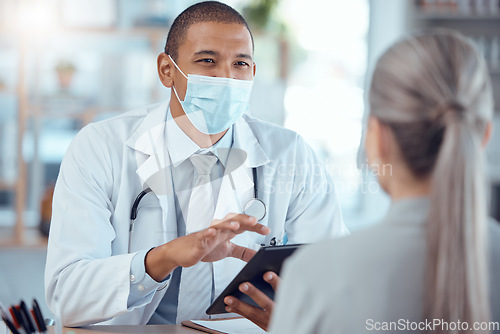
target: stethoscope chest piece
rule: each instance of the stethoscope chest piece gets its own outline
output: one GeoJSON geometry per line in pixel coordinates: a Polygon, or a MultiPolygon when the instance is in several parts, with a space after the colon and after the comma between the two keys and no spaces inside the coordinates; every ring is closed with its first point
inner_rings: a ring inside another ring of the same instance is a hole
{"type": "Polygon", "coordinates": [[[243,212],[247,215],[251,216],[256,217],[258,221],[260,221],[265,217],[266,213],[266,207],[264,203],[264,202],[257,198],[251,198],[246,204],[243,210],[243,212]]]}

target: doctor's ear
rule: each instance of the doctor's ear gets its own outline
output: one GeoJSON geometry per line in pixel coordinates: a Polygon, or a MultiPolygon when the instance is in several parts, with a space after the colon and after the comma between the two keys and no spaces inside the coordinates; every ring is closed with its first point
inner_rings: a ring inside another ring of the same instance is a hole
{"type": "Polygon", "coordinates": [[[172,70],[174,66],[171,61],[167,54],[163,52],[164,53],[160,53],[157,59],[157,67],[159,78],[162,83],[165,87],[171,88],[173,86],[173,82],[172,78],[173,74],[172,70]]]}

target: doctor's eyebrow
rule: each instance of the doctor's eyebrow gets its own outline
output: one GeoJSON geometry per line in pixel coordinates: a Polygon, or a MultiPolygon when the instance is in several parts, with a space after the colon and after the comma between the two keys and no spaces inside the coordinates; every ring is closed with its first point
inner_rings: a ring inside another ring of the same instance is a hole
{"type": "Polygon", "coordinates": [[[239,58],[243,58],[247,59],[251,61],[253,60],[252,56],[248,54],[246,54],[240,53],[242,54],[237,54],[236,57],[239,58]]]}
{"type": "MultiPolygon", "coordinates": [[[[201,50],[194,53],[194,56],[206,55],[207,56],[218,56],[219,54],[219,52],[211,50],[201,50]]],[[[253,60],[253,57],[250,55],[245,53],[241,53],[236,55],[236,58],[242,58],[247,59],[251,61],[253,60]]]]}
{"type": "Polygon", "coordinates": [[[204,55],[208,55],[215,56],[219,54],[218,52],[210,50],[200,50],[202,51],[198,51],[194,53],[195,56],[204,55]]]}

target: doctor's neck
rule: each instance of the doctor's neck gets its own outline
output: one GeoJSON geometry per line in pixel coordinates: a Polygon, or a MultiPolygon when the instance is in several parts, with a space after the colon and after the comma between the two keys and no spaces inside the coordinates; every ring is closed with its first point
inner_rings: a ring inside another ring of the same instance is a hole
{"type": "Polygon", "coordinates": [[[183,132],[196,144],[201,148],[208,148],[212,146],[220,140],[224,136],[228,129],[220,133],[211,135],[205,134],[199,131],[191,122],[182,109],[179,103],[179,108],[175,108],[171,104],[170,109],[173,117],[176,123],[183,132]]]}

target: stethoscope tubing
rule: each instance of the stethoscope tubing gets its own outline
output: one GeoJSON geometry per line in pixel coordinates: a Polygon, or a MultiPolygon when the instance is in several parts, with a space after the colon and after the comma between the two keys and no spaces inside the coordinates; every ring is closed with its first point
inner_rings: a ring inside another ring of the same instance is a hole
{"type": "MultiPolygon", "coordinates": [[[[131,221],[129,232],[133,231],[134,222],[137,217],[138,213],[138,207],[140,202],[145,195],[152,191],[149,187],[140,192],[135,199],[132,206],[131,211],[130,217],[131,221]]],[[[254,166],[252,169],[254,184],[254,198],[250,199],[247,204],[251,201],[255,200],[261,202],[264,207],[264,215],[258,220],[262,220],[265,216],[267,212],[267,208],[264,202],[258,198],[258,185],[257,174],[257,170],[254,166]]],[[[234,191],[235,189],[234,183],[231,176],[230,180],[233,188],[234,191]]],[[[241,212],[244,212],[244,207],[241,212]]]]}

